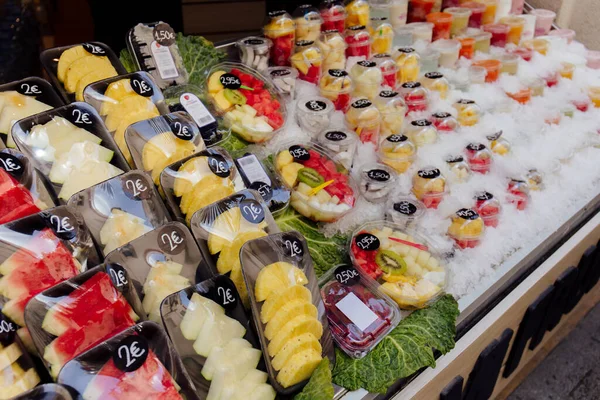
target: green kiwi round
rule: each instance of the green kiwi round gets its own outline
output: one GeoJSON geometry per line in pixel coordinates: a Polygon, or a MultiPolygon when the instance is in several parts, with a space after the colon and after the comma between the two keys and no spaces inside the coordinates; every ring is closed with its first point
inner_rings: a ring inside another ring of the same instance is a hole
{"type": "Polygon", "coordinates": [[[242,105],[246,104],[246,98],[243,94],[236,90],[228,89],[224,89],[224,97],[231,103],[237,105],[242,105]]]}
{"type": "Polygon", "coordinates": [[[376,256],[375,261],[379,268],[384,272],[391,275],[403,275],[407,272],[407,267],[406,263],[402,257],[396,253],[392,251],[388,250],[380,250],[376,256]]]}
{"type": "Polygon", "coordinates": [[[315,169],[309,168],[303,168],[298,171],[297,177],[299,181],[304,183],[313,188],[314,188],[324,183],[324,179],[315,169]]]}

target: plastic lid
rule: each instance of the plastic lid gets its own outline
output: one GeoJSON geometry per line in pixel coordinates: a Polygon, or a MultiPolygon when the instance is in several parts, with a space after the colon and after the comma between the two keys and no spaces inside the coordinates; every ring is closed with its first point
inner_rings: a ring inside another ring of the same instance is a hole
{"type": "Polygon", "coordinates": [[[321,77],[319,85],[322,90],[334,92],[347,92],[351,91],[352,87],[352,79],[345,70],[337,69],[329,69],[326,74],[321,77]]]}
{"type": "Polygon", "coordinates": [[[322,20],[321,15],[318,9],[309,4],[304,4],[297,7],[291,16],[295,19],[302,19],[311,24],[321,24],[322,20]]]}
{"type": "Polygon", "coordinates": [[[477,239],[482,236],[485,230],[485,225],[480,215],[473,209],[462,208],[455,213],[451,218],[451,224],[448,229],[448,235],[457,240],[462,240],[477,239]]]}
{"type": "Polygon", "coordinates": [[[347,45],[342,35],[339,31],[335,30],[326,31],[322,32],[317,43],[317,44],[322,43],[329,45],[336,49],[346,49],[347,45]]]}
{"type": "Polygon", "coordinates": [[[420,82],[416,81],[409,81],[411,82],[406,82],[401,85],[400,92],[404,97],[406,102],[413,101],[426,100],[428,95],[428,91],[420,82]]]}
{"type": "Polygon", "coordinates": [[[396,63],[390,54],[386,53],[379,53],[381,54],[376,54],[371,57],[370,61],[375,62],[380,69],[384,72],[390,72],[397,71],[398,67],[396,63]]]}
{"type": "Polygon", "coordinates": [[[352,78],[354,83],[357,84],[380,85],[383,80],[383,76],[381,70],[374,61],[364,60],[353,65],[350,71],[350,75],[352,78]]]}
{"type": "Polygon", "coordinates": [[[413,158],[416,151],[415,145],[411,142],[407,136],[400,134],[394,134],[386,137],[380,144],[380,155],[385,158],[395,159],[402,158],[413,158]]]}
{"type": "Polygon", "coordinates": [[[405,102],[401,94],[398,92],[390,90],[382,90],[378,95],[375,100],[375,104],[379,110],[382,114],[395,113],[400,112],[405,114],[407,109],[405,102]]]}
{"type": "Polygon", "coordinates": [[[355,132],[350,131],[346,129],[340,128],[339,129],[333,128],[329,128],[322,131],[319,135],[317,141],[325,147],[333,151],[334,149],[338,150],[341,148],[346,148],[353,145],[357,143],[358,137],[355,132]]]}
{"type": "Polygon", "coordinates": [[[350,108],[346,114],[346,121],[354,128],[358,126],[368,126],[372,124],[378,124],[381,119],[381,115],[379,111],[371,101],[365,98],[359,98],[352,103],[350,108]]]}
{"type": "Polygon", "coordinates": [[[403,219],[416,219],[421,217],[424,213],[426,208],[424,204],[418,200],[408,197],[399,197],[394,200],[389,209],[388,213],[393,216],[392,217],[394,221],[396,218],[403,219]]]}
{"type": "Polygon", "coordinates": [[[482,218],[494,216],[501,212],[501,204],[499,200],[492,193],[485,191],[480,191],[475,194],[474,199],[476,200],[475,209],[482,218]]]}
{"type": "Polygon", "coordinates": [[[274,67],[270,67],[266,70],[268,75],[273,81],[279,78],[283,79],[290,78],[294,79],[298,77],[298,72],[295,68],[291,67],[281,66],[274,67]]]}
{"type": "Polygon", "coordinates": [[[395,170],[382,163],[371,163],[361,166],[361,180],[370,182],[378,184],[393,185],[396,180],[396,174],[395,170]]]}
{"type": "Polygon", "coordinates": [[[334,110],[334,106],[332,102],[328,99],[323,97],[315,96],[305,96],[307,97],[300,98],[297,103],[297,108],[298,112],[302,115],[316,115],[329,114],[334,110]]]}
{"type": "Polygon", "coordinates": [[[267,38],[254,36],[249,36],[244,38],[237,41],[236,44],[239,48],[240,47],[252,48],[256,50],[261,50],[265,49],[268,50],[272,45],[271,40],[267,38]]]}

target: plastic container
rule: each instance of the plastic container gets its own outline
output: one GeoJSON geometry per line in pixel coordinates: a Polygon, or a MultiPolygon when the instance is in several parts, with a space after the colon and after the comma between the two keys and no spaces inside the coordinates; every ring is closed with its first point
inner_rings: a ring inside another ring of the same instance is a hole
{"type": "Polygon", "coordinates": [[[275,169],[287,187],[292,191],[291,206],[302,215],[314,221],[321,222],[333,222],[340,218],[352,209],[356,199],[356,195],[353,182],[347,174],[341,173],[344,169],[341,165],[336,165],[332,156],[326,150],[315,144],[299,143],[283,145],[277,152],[275,163],[275,169]]]}
{"type": "Polygon", "coordinates": [[[80,44],[52,48],[43,51],[40,55],[40,60],[53,85],[59,92],[66,103],[83,100],[82,94],[87,84],[114,76],[127,73],[116,54],[105,44],[98,42],[89,42],[80,44]],[[83,79],[88,73],[90,75],[83,79]],[[78,64],[73,64],[76,60],[78,64]]]}
{"type": "Polygon", "coordinates": [[[319,91],[321,96],[329,100],[333,105],[336,110],[346,112],[350,105],[351,95],[353,87],[352,80],[346,71],[342,69],[330,69],[321,79],[319,85],[319,91]]]}
{"type": "Polygon", "coordinates": [[[437,71],[439,67],[439,60],[440,54],[438,51],[428,48],[419,54],[420,58],[419,62],[420,68],[420,73],[427,74],[425,73],[433,72],[437,71]]]}
{"type": "Polygon", "coordinates": [[[459,53],[459,57],[463,57],[469,59],[473,58],[475,50],[475,39],[470,37],[461,37],[456,39],[460,42],[461,46],[459,53]]]}
{"type": "Polygon", "coordinates": [[[39,354],[43,355],[42,361],[55,380],[65,364],[79,355],[135,324],[140,318],[144,318],[142,305],[127,271],[121,265],[105,263],[45,290],[34,297],[28,302],[25,311],[25,319],[33,341],[39,354]]]}
{"type": "Polygon", "coordinates": [[[537,169],[529,169],[525,176],[527,183],[529,186],[530,190],[535,191],[540,191],[545,188],[543,176],[537,169]]]}
{"type": "Polygon", "coordinates": [[[13,137],[18,147],[28,156],[35,166],[50,182],[61,203],[66,203],[72,195],[81,190],[129,170],[129,167],[110,134],[106,129],[100,117],[93,107],[85,103],[78,102],[29,117],[19,121],[13,128],[13,137]]]}
{"type": "Polygon", "coordinates": [[[478,2],[486,6],[486,8],[483,14],[481,22],[482,25],[492,24],[496,20],[496,16],[497,6],[498,0],[475,0],[478,2]]]}
{"type": "Polygon", "coordinates": [[[176,40],[176,34],[169,24],[160,21],[151,23],[139,23],[128,31],[126,38],[127,47],[135,62],[137,69],[148,72],[160,88],[164,89],[170,86],[183,85],[188,84],[189,76],[185,67],[176,40]]]}
{"type": "Polygon", "coordinates": [[[271,80],[275,88],[284,96],[292,100],[294,100],[296,96],[296,83],[298,76],[298,72],[295,68],[289,67],[271,67],[267,69],[266,74],[271,80]]]}
{"type": "Polygon", "coordinates": [[[23,154],[11,149],[1,149],[0,154],[0,196],[0,224],[7,223],[36,213],[51,207],[55,207],[56,202],[52,188],[35,167],[28,157],[23,154]]]}
{"type": "Polygon", "coordinates": [[[392,0],[390,6],[389,10],[390,16],[390,21],[394,29],[396,29],[405,25],[406,25],[408,13],[408,0],[392,0]]]}
{"type": "Polygon", "coordinates": [[[501,69],[501,73],[506,73],[512,75],[516,75],[518,71],[519,63],[520,56],[514,54],[508,53],[503,55],[502,55],[501,59],[502,65],[501,69]]]}
{"type": "Polygon", "coordinates": [[[451,7],[444,9],[444,13],[452,14],[452,24],[450,34],[453,37],[464,33],[466,29],[469,25],[469,19],[473,11],[469,8],[459,7],[451,7]]]}
{"type": "Polygon", "coordinates": [[[502,65],[501,61],[493,59],[486,60],[482,60],[473,62],[472,66],[480,67],[484,67],[487,71],[485,81],[489,83],[497,81],[500,71],[502,65]]]}
{"type": "Polygon", "coordinates": [[[486,79],[487,71],[487,69],[481,66],[471,66],[468,71],[469,75],[469,79],[471,84],[484,84],[486,79]]]}
{"type": "Polygon", "coordinates": [[[386,17],[381,17],[379,18],[371,18],[369,28],[372,40],[371,49],[372,54],[384,54],[392,52],[392,47],[394,36],[394,32],[392,26],[386,17]]]}
{"type": "Polygon", "coordinates": [[[462,249],[470,248],[474,248],[479,245],[485,230],[485,225],[483,220],[477,212],[472,209],[462,208],[455,213],[451,218],[451,224],[448,229],[448,234],[455,242],[458,247],[462,249]]]}
{"type": "Polygon", "coordinates": [[[485,25],[481,28],[485,31],[491,34],[491,45],[499,47],[505,47],[508,41],[508,37],[510,29],[510,27],[502,23],[495,24],[485,25]]]}
{"type": "Polygon", "coordinates": [[[600,87],[598,86],[590,86],[588,89],[588,95],[595,108],[600,108],[600,87]]]}
{"type": "Polygon", "coordinates": [[[327,317],[306,240],[298,233],[294,231],[272,235],[248,242],[241,248],[240,255],[244,278],[250,295],[252,312],[256,317],[254,321],[259,337],[271,383],[279,395],[290,395],[298,391],[316,368],[322,358],[327,357],[332,360],[334,356],[333,342],[327,322],[327,317]],[[312,334],[319,341],[309,350],[302,353],[306,356],[293,358],[301,365],[295,366],[281,360],[282,356],[277,357],[285,347],[286,343],[298,340],[300,332],[296,332],[296,327],[312,334]],[[280,296],[289,296],[295,300],[290,301],[280,296]],[[301,367],[303,372],[290,373],[301,367]]]}
{"type": "Polygon", "coordinates": [[[371,100],[375,99],[379,92],[383,81],[383,75],[381,70],[374,61],[360,61],[353,66],[350,71],[350,76],[352,80],[353,86],[352,96],[356,98],[365,97],[371,100]]]}
{"type": "Polygon", "coordinates": [[[459,41],[451,39],[441,39],[432,43],[432,48],[436,50],[440,53],[439,63],[441,67],[449,68],[454,69],[457,61],[458,61],[461,44],[459,41]]]}
{"type": "Polygon", "coordinates": [[[507,96],[520,103],[521,104],[528,104],[531,99],[531,89],[529,88],[525,88],[515,92],[506,92],[507,96]]]}
{"type": "Polygon", "coordinates": [[[413,22],[406,25],[406,28],[410,29],[412,33],[412,41],[409,45],[419,42],[430,43],[432,42],[434,24],[429,22],[413,22]]]}
{"type": "Polygon", "coordinates": [[[314,138],[317,134],[330,125],[331,120],[335,107],[332,101],[324,97],[308,96],[299,99],[296,106],[296,121],[300,127],[314,138]]]}
{"type": "Polygon", "coordinates": [[[573,63],[566,62],[562,62],[561,64],[561,68],[559,69],[559,73],[562,78],[569,79],[573,79],[573,75],[576,67],[573,63]]]}
{"type": "Polygon", "coordinates": [[[253,36],[249,36],[236,42],[239,52],[241,63],[248,67],[261,71],[268,69],[270,50],[272,43],[270,39],[253,36]]]}
{"type": "Polygon", "coordinates": [[[399,226],[403,230],[411,229],[412,230],[416,229],[419,221],[426,209],[425,205],[416,199],[408,197],[402,197],[398,198],[395,198],[386,212],[386,218],[399,226]]]}
{"type": "Polygon", "coordinates": [[[459,126],[457,121],[455,117],[451,114],[446,112],[438,112],[431,114],[430,120],[436,128],[438,132],[446,133],[455,132],[459,126]]]}
{"type": "MultiPolygon", "coordinates": [[[[412,46],[415,42],[413,38],[413,29],[407,25],[394,28],[394,45],[405,46],[412,46]]],[[[410,25],[419,24],[430,24],[428,23],[414,23],[410,25]]]]}
{"type": "Polygon", "coordinates": [[[476,34],[474,38],[475,38],[474,51],[479,51],[484,53],[488,53],[490,52],[491,40],[493,35],[489,32],[483,32],[476,34]]]}
{"type": "Polygon", "coordinates": [[[150,174],[155,184],[160,188],[160,174],[166,166],[205,149],[205,145],[199,130],[190,115],[185,112],[176,112],[135,123],[126,128],[125,140],[130,150],[135,167],[150,174]]]}
{"type": "Polygon", "coordinates": [[[352,166],[354,156],[358,142],[358,136],[354,132],[344,129],[330,128],[321,132],[317,138],[317,142],[331,153],[334,161],[342,165],[346,171],[349,171],[352,166]]]}
{"type": "Polygon", "coordinates": [[[397,84],[398,67],[393,59],[390,54],[385,53],[381,54],[375,54],[371,59],[371,61],[375,62],[382,72],[382,77],[383,79],[382,86],[386,87],[393,90],[396,88],[397,84]]]}
{"type": "Polygon", "coordinates": [[[358,136],[361,142],[366,143],[371,143],[376,146],[378,145],[382,119],[381,113],[379,111],[368,98],[360,98],[352,103],[346,115],[345,120],[347,127],[355,132],[358,136]]]}
{"type": "Polygon", "coordinates": [[[428,144],[432,144],[438,141],[438,132],[436,128],[430,120],[426,119],[417,119],[411,121],[407,129],[407,135],[416,146],[421,147],[428,144]]]}
{"type": "Polygon", "coordinates": [[[69,391],[63,386],[52,383],[47,383],[38,386],[13,398],[13,400],[73,400],[73,399],[69,391]]]}
{"type": "Polygon", "coordinates": [[[509,153],[511,149],[511,145],[509,141],[502,137],[503,132],[501,129],[493,134],[486,136],[486,137],[490,142],[489,146],[492,152],[499,155],[503,156],[509,153]]]}
{"type": "Polygon", "coordinates": [[[479,173],[486,174],[490,171],[491,166],[492,162],[492,152],[484,145],[480,143],[471,143],[466,146],[465,151],[466,157],[468,161],[472,171],[479,173]]]}
{"type": "Polygon", "coordinates": [[[346,65],[346,54],[345,54],[347,45],[341,33],[336,30],[324,31],[317,42],[317,44],[323,56],[323,74],[324,76],[329,69],[345,69],[346,65]]]}
{"type": "Polygon", "coordinates": [[[523,180],[511,178],[508,186],[507,193],[508,191],[507,201],[515,206],[519,210],[521,211],[526,209],[528,205],[530,198],[529,191],[530,193],[530,188],[527,182],[523,180]]]}
{"type": "Polygon", "coordinates": [[[322,64],[323,56],[319,48],[314,41],[296,41],[294,52],[290,59],[292,66],[299,71],[298,79],[306,81],[314,84],[318,84],[322,70],[322,64]]]}
{"type": "MultiPolygon", "coordinates": [[[[98,264],[99,260],[89,232],[80,214],[70,207],[60,206],[10,222],[0,226],[0,247],[2,251],[1,262],[11,269],[2,278],[6,288],[0,296],[0,303],[2,314],[21,327],[25,326],[24,310],[27,302],[38,293],[64,280],[75,276],[81,272],[98,264]]],[[[14,327],[22,341],[28,337],[28,333],[14,327]]]]}
{"type": "Polygon", "coordinates": [[[474,209],[481,217],[486,227],[497,227],[499,222],[499,216],[501,212],[501,205],[499,200],[490,193],[485,191],[476,193],[474,198],[476,202],[474,209]]]}
{"type": "MultiPolygon", "coordinates": [[[[213,397],[216,388],[220,387],[216,383],[219,379],[214,367],[215,361],[220,362],[222,368],[230,372],[232,365],[218,357],[226,355],[234,357],[237,362],[247,364],[247,377],[256,377],[259,387],[269,392],[264,365],[257,336],[246,315],[238,293],[232,281],[224,275],[208,279],[168,296],[161,304],[161,313],[165,328],[175,348],[182,359],[198,395],[204,398],[213,397]],[[216,384],[211,394],[211,382],[216,384]],[[213,351],[206,352],[212,348],[216,349],[212,355],[213,351]],[[203,376],[209,377],[210,381],[203,376]]],[[[228,384],[232,385],[236,395],[240,394],[244,389],[243,382],[231,375],[228,384]]],[[[252,389],[247,389],[246,395],[252,396],[252,389]]]]}
{"type": "Polygon", "coordinates": [[[517,47],[511,51],[511,53],[517,55],[525,61],[530,62],[533,57],[533,53],[534,53],[533,49],[528,48],[524,47],[517,47]]]}
{"type": "Polygon", "coordinates": [[[516,16],[508,16],[500,19],[499,22],[501,24],[507,25],[509,28],[507,39],[507,43],[512,43],[516,45],[520,44],[522,34],[524,30],[525,26],[525,21],[522,17],[516,16]]]}
{"type": "Polygon", "coordinates": [[[523,42],[523,46],[529,49],[531,49],[545,56],[550,47],[550,44],[548,40],[541,38],[535,38],[535,39],[523,42]]]}
{"type": "Polygon", "coordinates": [[[510,12],[511,14],[518,15],[523,14],[524,5],[525,1],[523,0],[512,0],[512,6],[510,12]]]}
{"type": "Polygon", "coordinates": [[[437,92],[441,99],[446,99],[450,88],[449,83],[442,73],[438,72],[429,72],[425,73],[421,81],[424,87],[428,89],[431,92],[437,92]]]}
{"type": "Polygon", "coordinates": [[[408,109],[408,113],[418,111],[426,111],[428,107],[429,102],[428,97],[428,91],[424,88],[420,82],[407,82],[401,85],[400,92],[403,96],[408,109]]]}
{"type": "Polygon", "coordinates": [[[370,8],[368,2],[365,0],[345,0],[346,19],[345,22],[347,28],[353,26],[359,25],[366,26],[370,19],[370,8]]]}
{"type": "Polygon", "coordinates": [[[525,40],[529,40],[533,39],[535,35],[535,31],[536,17],[532,15],[527,14],[523,14],[519,16],[525,20],[525,25],[523,31],[521,35],[521,42],[525,40]]]}
{"type": "Polygon", "coordinates": [[[5,145],[10,148],[16,148],[11,135],[11,130],[14,123],[23,118],[64,105],[62,97],[58,95],[48,82],[38,77],[31,77],[20,80],[0,85],[0,94],[4,99],[4,104],[0,109],[0,145],[5,145]]]}
{"type": "Polygon", "coordinates": [[[472,126],[478,123],[481,114],[481,110],[477,104],[472,100],[464,99],[460,99],[452,106],[458,111],[457,118],[458,121],[461,126],[472,126]]]}
{"type": "Polygon", "coordinates": [[[416,146],[409,140],[407,136],[399,134],[395,134],[386,137],[386,139],[381,142],[379,152],[379,158],[381,162],[393,168],[397,173],[401,174],[407,171],[412,164],[416,156],[416,146]]]}
{"type": "Polygon", "coordinates": [[[545,80],[547,88],[548,87],[553,87],[557,85],[558,85],[560,76],[558,71],[550,71],[552,72],[547,72],[545,76],[543,76],[544,81],[545,80]]]}
{"type": "Polygon", "coordinates": [[[411,231],[403,232],[403,227],[387,221],[375,221],[363,225],[354,232],[350,244],[350,255],[353,263],[361,274],[376,280],[380,283],[379,290],[389,296],[398,304],[401,309],[411,310],[425,307],[435,301],[444,291],[447,280],[447,273],[445,269],[445,262],[437,250],[424,239],[411,231]]]}
{"type": "Polygon", "coordinates": [[[484,14],[487,8],[485,4],[475,1],[469,1],[460,5],[461,8],[468,8],[471,12],[468,23],[468,26],[474,28],[481,28],[484,14]]]}
{"type": "Polygon", "coordinates": [[[600,51],[597,51],[587,50],[586,55],[586,66],[592,69],[600,69],[600,51]]]}
{"type": "Polygon", "coordinates": [[[386,90],[382,90],[375,100],[375,105],[380,112],[382,117],[381,130],[381,136],[384,137],[400,132],[403,127],[407,108],[402,96],[398,92],[386,90]]]}
{"type": "Polygon", "coordinates": [[[263,32],[266,38],[270,39],[273,44],[270,54],[270,60],[272,65],[277,66],[289,66],[291,57],[295,42],[295,24],[290,15],[284,10],[270,11],[267,18],[268,20],[263,28],[263,32]]]}
{"type": "Polygon", "coordinates": [[[378,291],[377,283],[359,274],[352,265],[341,265],[330,270],[321,280],[321,293],[333,338],[340,348],[352,358],[362,358],[378,344],[401,320],[400,312],[394,302],[387,296],[378,291]]]}
{"type": "Polygon", "coordinates": [[[423,22],[426,20],[426,16],[432,12],[435,4],[435,0],[409,0],[408,7],[408,11],[407,22],[411,23],[416,22],[423,22]]]}
{"type": "Polygon", "coordinates": [[[181,398],[192,400],[199,400],[196,390],[191,382],[182,362],[163,328],[154,322],[147,321],[136,325],[111,338],[67,363],[59,375],[58,382],[70,388],[81,398],[86,398],[100,394],[100,396],[110,398],[124,395],[132,398],[161,397],[172,399],[181,398]]]}
{"type": "Polygon", "coordinates": [[[359,57],[365,59],[369,59],[371,55],[371,36],[364,25],[355,25],[347,28],[345,32],[345,40],[347,45],[346,50],[346,57],[359,57]]]}
{"type": "Polygon", "coordinates": [[[389,16],[389,12],[391,5],[391,0],[368,0],[369,6],[371,13],[371,20],[379,18],[386,18],[389,16]]]}
{"type": "Polygon", "coordinates": [[[459,155],[460,156],[450,156],[445,159],[448,168],[452,174],[450,177],[452,181],[457,182],[464,182],[468,180],[472,173],[471,169],[468,164],[464,159],[464,157],[459,155]]]}
{"type": "Polygon", "coordinates": [[[419,65],[420,57],[413,47],[400,47],[392,54],[398,68],[397,79],[398,84],[403,84],[407,82],[416,81],[419,76],[419,65]]]}
{"type": "Polygon", "coordinates": [[[310,41],[316,41],[319,37],[321,30],[321,26],[323,21],[320,13],[318,9],[309,4],[303,4],[296,8],[292,15],[295,26],[295,35],[296,41],[301,41],[305,40],[310,41]]]}
{"type": "Polygon", "coordinates": [[[361,195],[368,201],[372,203],[379,203],[386,202],[389,195],[396,181],[396,171],[384,164],[378,163],[370,163],[361,167],[360,176],[360,181],[359,186],[361,195]]]}
{"type": "Polygon", "coordinates": [[[554,11],[543,9],[534,9],[530,11],[530,14],[536,17],[535,30],[535,36],[540,36],[547,35],[550,31],[555,18],[556,18],[556,14],[554,11]]]}
{"type": "Polygon", "coordinates": [[[426,15],[426,21],[434,24],[432,40],[435,41],[441,39],[449,39],[452,25],[453,21],[453,15],[449,13],[445,12],[433,12],[426,15]]]}
{"type": "Polygon", "coordinates": [[[285,104],[274,86],[260,74],[245,67],[240,64],[227,62],[219,64],[213,67],[207,75],[207,81],[208,98],[211,104],[215,108],[217,116],[222,116],[227,126],[244,140],[254,143],[261,143],[269,140],[282,129],[287,119],[285,104]],[[262,109],[269,106],[275,110],[266,115],[262,109]],[[250,88],[246,90],[243,86],[250,88]]]}
{"type": "Polygon", "coordinates": [[[147,232],[169,221],[168,213],[150,177],[142,171],[133,170],[81,191],[71,197],[68,204],[81,214],[97,246],[105,255],[147,232]]]}
{"type": "Polygon", "coordinates": [[[335,30],[340,33],[344,33],[345,26],[346,12],[341,0],[325,0],[321,2],[319,8],[320,12],[323,22],[321,26],[322,31],[328,31],[335,30]]]}
{"type": "Polygon", "coordinates": [[[441,174],[440,170],[434,167],[425,167],[417,172],[413,177],[412,182],[412,192],[418,200],[422,201],[427,208],[437,208],[447,192],[446,187],[446,178],[441,174]]]}

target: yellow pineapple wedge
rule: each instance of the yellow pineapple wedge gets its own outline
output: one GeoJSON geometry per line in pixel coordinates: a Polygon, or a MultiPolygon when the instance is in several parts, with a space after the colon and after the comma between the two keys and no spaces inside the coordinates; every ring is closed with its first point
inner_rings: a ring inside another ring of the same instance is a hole
{"type": "Polygon", "coordinates": [[[313,317],[306,315],[300,315],[290,320],[289,320],[273,338],[270,342],[267,349],[269,355],[275,357],[281,351],[285,344],[297,336],[307,333],[311,333],[315,338],[320,339],[323,333],[323,326],[318,320],[313,317]]]}
{"type": "Polygon", "coordinates": [[[265,267],[260,271],[255,284],[255,297],[258,302],[265,301],[271,293],[290,287],[297,284],[304,285],[309,282],[308,281],[303,271],[291,264],[286,262],[276,262],[265,267]]]}
{"type": "Polygon", "coordinates": [[[137,96],[129,96],[120,101],[107,116],[105,123],[109,131],[114,131],[118,128],[121,121],[125,119],[132,114],[145,112],[154,114],[158,117],[159,113],[153,102],[148,98],[139,95],[137,96]]]}
{"type": "Polygon", "coordinates": [[[293,301],[300,300],[310,303],[312,300],[311,292],[304,285],[293,285],[293,286],[271,294],[262,305],[260,317],[263,323],[268,323],[283,306],[293,301]]]}
{"type": "Polygon", "coordinates": [[[66,91],[70,93],[75,93],[79,81],[86,75],[95,71],[103,71],[108,76],[115,76],[118,74],[106,56],[95,56],[91,55],[87,57],[80,58],[73,62],[68,68],[65,76],[64,85],[66,91]]]}
{"type": "Polygon", "coordinates": [[[292,356],[281,370],[277,376],[277,381],[284,387],[289,387],[308,379],[316,368],[322,359],[321,355],[322,354],[313,349],[307,349],[292,356]]]}
{"type": "Polygon", "coordinates": [[[100,114],[103,115],[107,115],[111,112],[112,108],[122,100],[127,97],[132,96],[138,96],[131,86],[130,79],[123,79],[110,83],[104,93],[105,98],[102,104],[100,114]]]}
{"type": "Polygon", "coordinates": [[[316,319],[318,315],[318,309],[312,304],[301,300],[297,300],[287,304],[281,308],[271,320],[267,324],[264,332],[266,337],[270,340],[280,331],[287,321],[300,315],[306,315],[316,319]]]}
{"type": "Polygon", "coordinates": [[[199,156],[191,159],[182,164],[178,170],[173,189],[176,197],[181,197],[186,193],[191,191],[194,185],[206,177],[210,176],[219,177],[213,174],[208,165],[208,158],[205,156],[199,156]]]}
{"type": "Polygon", "coordinates": [[[267,236],[266,232],[257,228],[256,230],[241,232],[237,235],[233,241],[226,244],[222,249],[218,259],[216,267],[220,274],[224,274],[231,271],[234,264],[239,263],[239,255],[242,245],[248,241],[251,240],[267,236]]]}
{"type": "Polygon", "coordinates": [[[106,69],[101,69],[99,70],[95,70],[82,77],[77,84],[75,92],[76,96],[76,101],[84,101],[83,93],[85,88],[90,84],[110,77],[114,76],[110,70],[106,69]]]}
{"type": "Polygon", "coordinates": [[[57,76],[60,82],[64,82],[67,70],[70,65],[75,61],[81,58],[91,56],[91,54],[84,49],[80,44],[79,46],[75,46],[68,49],[62,53],[59,59],[57,67],[57,76]]]}
{"type": "Polygon", "coordinates": [[[214,255],[220,252],[229,242],[233,241],[239,230],[241,219],[241,212],[238,207],[234,207],[218,215],[210,228],[210,233],[207,242],[210,254],[214,255]]]}
{"type": "Polygon", "coordinates": [[[186,211],[186,222],[189,224],[194,213],[202,208],[222,199],[235,193],[233,183],[225,181],[225,184],[209,187],[205,187],[199,186],[203,181],[196,185],[193,193],[192,194],[192,201],[186,211]]]}
{"type": "Polygon", "coordinates": [[[294,355],[308,349],[312,349],[322,355],[322,347],[318,339],[312,333],[305,333],[295,337],[288,341],[274,358],[273,357],[272,364],[273,368],[278,371],[281,370],[294,355]]]}

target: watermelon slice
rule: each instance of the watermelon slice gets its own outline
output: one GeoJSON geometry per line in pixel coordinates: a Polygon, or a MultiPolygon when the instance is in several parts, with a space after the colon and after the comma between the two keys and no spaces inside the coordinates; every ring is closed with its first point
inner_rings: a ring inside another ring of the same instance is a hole
{"type": "Polygon", "coordinates": [[[19,184],[11,175],[4,170],[5,169],[0,168],[0,194],[4,193],[13,188],[17,187],[19,184]]]}
{"type": "Polygon", "coordinates": [[[118,369],[114,364],[111,358],[97,374],[87,387],[83,395],[83,400],[100,400],[134,399],[155,400],[172,400],[183,399],[178,392],[178,387],[169,373],[154,353],[150,350],[144,365],[132,372],[124,372],[118,369]]]}
{"type": "Polygon", "coordinates": [[[4,224],[12,221],[32,215],[41,211],[39,207],[32,203],[29,204],[25,203],[8,213],[0,217],[0,224],[4,224]]]}
{"type": "Polygon", "coordinates": [[[119,302],[121,307],[130,309],[129,317],[135,321],[139,318],[129,306],[126,301],[122,296],[114,287],[110,279],[109,275],[104,272],[98,272],[65,298],[48,310],[42,324],[42,328],[52,335],[59,336],[66,332],[70,328],[80,328],[98,319],[98,315],[102,313],[116,302],[119,302]]]}
{"type": "Polygon", "coordinates": [[[31,193],[23,186],[16,181],[12,176],[2,169],[0,169],[0,225],[35,213],[41,211],[34,203],[31,193]]]}
{"type": "Polygon", "coordinates": [[[18,325],[25,326],[24,318],[24,314],[25,308],[30,299],[38,293],[36,293],[20,298],[14,299],[9,301],[2,306],[2,313],[8,317],[18,325]]]}

